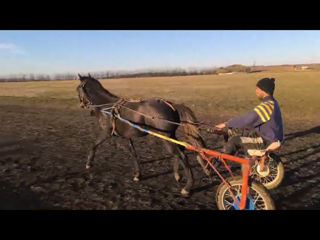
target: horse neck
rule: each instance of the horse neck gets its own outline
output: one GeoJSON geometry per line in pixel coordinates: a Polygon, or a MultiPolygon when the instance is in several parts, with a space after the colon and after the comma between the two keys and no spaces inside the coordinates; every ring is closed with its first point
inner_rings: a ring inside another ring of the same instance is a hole
{"type": "Polygon", "coordinates": [[[112,94],[105,93],[107,94],[99,94],[98,97],[98,103],[96,104],[112,103],[116,103],[114,102],[118,101],[119,98],[111,95],[112,94]]]}
{"type": "Polygon", "coordinates": [[[114,103],[118,101],[119,99],[120,98],[110,93],[108,90],[104,89],[100,89],[97,91],[95,91],[95,93],[90,95],[90,98],[92,102],[92,104],[96,105],[110,103],[114,103]]]}

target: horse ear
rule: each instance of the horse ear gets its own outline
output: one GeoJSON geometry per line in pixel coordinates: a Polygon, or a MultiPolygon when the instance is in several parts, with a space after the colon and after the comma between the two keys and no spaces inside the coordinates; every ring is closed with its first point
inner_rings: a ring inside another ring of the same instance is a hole
{"type": "Polygon", "coordinates": [[[88,72],[88,76],[91,78],[90,72],[89,74],[88,72]]]}
{"type": "Polygon", "coordinates": [[[79,80],[83,79],[82,78],[82,76],[78,73],[79,80]]]}

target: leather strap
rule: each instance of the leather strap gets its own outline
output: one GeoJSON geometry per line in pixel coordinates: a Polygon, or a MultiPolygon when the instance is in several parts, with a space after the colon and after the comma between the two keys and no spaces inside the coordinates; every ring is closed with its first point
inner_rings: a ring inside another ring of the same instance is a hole
{"type": "Polygon", "coordinates": [[[114,114],[116,114],[120,116],[120,112],[119,111],[122,105],[126,103],[127,101],[123,98],[119,99],[113,106],[113,108],[111,112],[112,113],[111,116],[111,126],[112,124],[111,136],[116,136],[120,135],[116,132],[115,127],[116,129],[116,123],[115,125],[116,117],[115,119],[114,114]]]}

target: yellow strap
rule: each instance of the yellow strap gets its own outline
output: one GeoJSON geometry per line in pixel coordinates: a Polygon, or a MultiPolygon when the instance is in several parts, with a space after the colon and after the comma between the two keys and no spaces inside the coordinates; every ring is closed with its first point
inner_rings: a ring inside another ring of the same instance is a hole
{"type": "Polygon", "coordinates": [[[260,117],[263,122],[266,122],[265,118],[263,116],[259,110],[260,109],[256,108],[254,110],[260,117]]]}
{"type": "Polygon", "coordinates": [[[151,131],[148,131],[150,134],[158,137],[172,142],[183,146],[186,147],[187,147],[188,144],[183,142],[179,141],[176,140],[162,135],[151,131]]]}
{"type": "Polygon", "coordinates": [[[265,115],[268,121],[270,118],[270,117],[266,110],[263,108],[265,107],[263,107],[260,105],[257,107],[260,108],[265,115]]]}

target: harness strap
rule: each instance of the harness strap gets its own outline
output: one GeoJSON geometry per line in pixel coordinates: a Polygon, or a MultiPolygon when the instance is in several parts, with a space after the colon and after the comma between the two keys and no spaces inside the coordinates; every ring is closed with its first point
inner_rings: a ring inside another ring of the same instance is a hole
{"type": "Polygon", "coordinates": [[[159,99],[164,102],[166,104],[174,111],[176,111],[176,110],[170,102],[161,98],[159,99]]]}
{"type": "MultiPolygon", "coordinates": [[[[120,116],[120,111],[119,113],[120,108],[129,100],[124,99],[126,98],[121,98],[112,106],[111,117],[111,126],[112,124],[111,136],[113,136],[120,135],[115,131],[116,126],[115,121],[116,123],[116,117],[115,119],[114,114],[120,116]]],[[[171,103],[163,99],[160,100],[162,101],[170,107],[173,111],[177,111],[176,110],[172,105],[171,103]]]]}
{"type": "Polygon", "coordinates": [[[111,136],[115,136],[120,135],[116,132],[115,127],[116,129],[116,123],[115,125],[116,118],[114,116],[115,114],[119,116],[120,116],[120,112],[119,111],[122,105],[126,103],[127,102],[124,98],[120,98],[112,107],[111,114],[111,126],[112,124],[111,136]]]}

